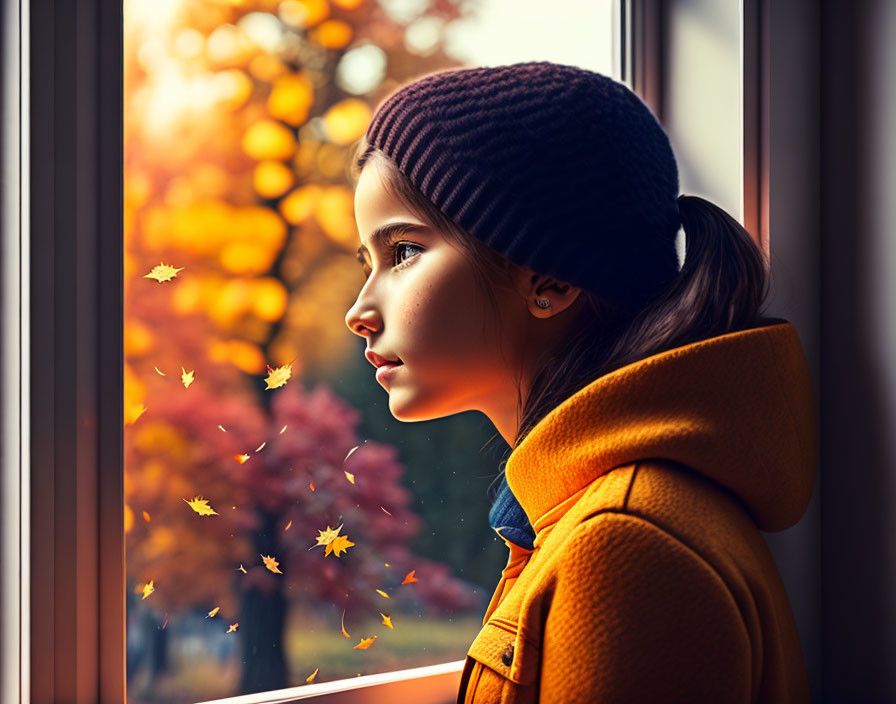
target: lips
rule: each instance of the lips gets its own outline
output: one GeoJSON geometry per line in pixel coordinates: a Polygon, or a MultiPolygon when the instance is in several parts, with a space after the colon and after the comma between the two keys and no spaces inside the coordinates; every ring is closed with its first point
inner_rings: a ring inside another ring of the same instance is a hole
{"type": "Polygon", "coordinates": [[[393,366],[398,366],[402,364],[401,360],[397,357],[393,358],[389,358],[381,355],[369,349],[365,351],[365,357],[377,368],[388,365],[393,366]]]}

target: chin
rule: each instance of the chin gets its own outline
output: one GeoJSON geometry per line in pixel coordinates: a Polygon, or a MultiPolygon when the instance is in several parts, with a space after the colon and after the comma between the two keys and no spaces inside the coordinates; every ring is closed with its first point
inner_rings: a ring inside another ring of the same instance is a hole
{"type": "Polygon", "coordinates": [[[442,405],[417,398],[409,398],[398,389],[389,394],[389,410],[394,418],[402,422],[418,422],[443,418],[462,412],[459,410],[453,410],[442,405]]]}

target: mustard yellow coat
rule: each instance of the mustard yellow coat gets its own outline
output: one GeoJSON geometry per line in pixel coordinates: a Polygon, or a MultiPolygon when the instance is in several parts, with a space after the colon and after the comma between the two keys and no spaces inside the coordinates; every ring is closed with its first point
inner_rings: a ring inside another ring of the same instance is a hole
{"type": "Polygon", "coordinates": [[[760,531],[780,531],[794,525],[805,511],[812,492],[816,466],[816,438],[813,391],[796,328],[784,320],[765,327],[723,335],[649,357],[601,377],[563,402],[541,421],[507,459],[506,479],[536,531],[533,551],[506,540],[510,555],[483,621],[483,627],[468,651],[457,701],[461,704],[548,704],[648,702],[792,703],[809,701],[809,689],[796,626],[782,580],[760,531]]]}

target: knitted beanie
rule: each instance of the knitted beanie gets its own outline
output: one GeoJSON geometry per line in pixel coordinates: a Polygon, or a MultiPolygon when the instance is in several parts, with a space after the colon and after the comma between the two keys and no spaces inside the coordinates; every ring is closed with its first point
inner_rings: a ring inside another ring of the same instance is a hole
{"type": "Polygon", "coordinates": [[[678,262],[674,244],[680,224],[677,166],[669,140],[647,105],[625,85],[599,73],[572,66],[540,61],[498,66],[455,69],[429,74],[397,89],[381,102],[367,130],[367,141],[384,152],[419,191],[456,224],[515,263],[589,291],[633,314],[677,276],[678,262]]]}

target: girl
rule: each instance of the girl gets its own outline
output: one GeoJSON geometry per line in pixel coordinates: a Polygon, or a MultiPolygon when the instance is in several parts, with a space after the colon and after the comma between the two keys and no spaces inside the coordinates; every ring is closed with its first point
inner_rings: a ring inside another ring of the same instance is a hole
{"type": "Polygon", "coordinates": [[[355,159],[355,209],[366,281],[345,319],[351,331],[367,338],[367,356],[388,394],[390,411],[399,420],[419,422],[477,408],[490,418],[512,449],[488,519],[510,549],[508,561],[467,657],[457,702],[470,704],[603,702],[808,702],[807,679],[787,593],[760,530],[780,531],[798,522],[811,497],[816,465],[812,383],[797,333],[788,321],[759,315],[769,289],[765,256],[735,219],[703,198],[678,194],[677,166],[669,140],[647,106],[625,86],[597,73],[545,61],[432,73],[392,93],[377,109],[355,159]],[[680,271],[674,241],[683,224],[687,256],[680,271]]]}

